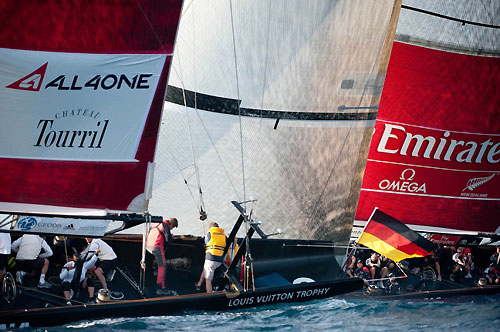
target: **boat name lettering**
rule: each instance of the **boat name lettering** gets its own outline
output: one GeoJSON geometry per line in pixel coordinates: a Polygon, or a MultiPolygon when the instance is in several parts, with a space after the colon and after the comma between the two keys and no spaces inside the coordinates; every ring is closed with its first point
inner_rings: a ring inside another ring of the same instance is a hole
{"type": "Polygon", "coordinates": [[[500,162],[500,142],[494,142],[491,137],[482,142],[468,141],[448,139],[451,135],[450,131],[445,131],[442,136],[437,138],[433,136],[424,136],[407,132],[405,127],[399,125],[389,124],[385,123],[384,131],[377,147],[377,151],[382,153],[407,155],[410,145],[414,143],[413,149],[410,156],[437,160],[452,161],[453,157],[455,162],[464,163],[481,163],[485,160],[489,163],[495,164],[500,162]],[[403,138],[404,133],[406,133],[405,137],[403,138]]]}
{"type": "Polygon", "coordinates": [[[330,289],[330,286],[325,288],[319,288],[315,289],[303,290],[292,292],[287,292],[275,294],[265,295],[254,297],[249,297],[230,299],[229,302],[229,307],[235,307],[242,306],[251,305],[255,302],[258,304],[279,302],[291,300],[296,299],[301,299],[309,297],[313,297],[319,295],[326,295],[330,289]]]}
{"type": "Polygon", "coordinates": [[[100,148],[105,135],[109,120],[99,121],[97,122],[96,127],[102,127],[95,130],[58,130],[60,131],[52,130],[54,120],[40,120],[37,126],[40,130],[36,144],[33,145],[36,147],[42,147],[40,146],[50,147],[54,146],[58,148],[72,148],[76,147],[81,148],[100,148]]]}
{"type": "Polygon", "coordinates": [[[92,111],[86,108],[85,109],[81,108],[76,108],[78,109],[65,110],[56,113],[54,116],[55,119],[59,119],[64,118],[78,116],[88,117],[96,119],[102,114],[100,112],[92,111]]]}
{"type": "Polygon", "coordinates": [[[311,297],[312,296],[319,295],[323,295],[327,294],[330,289],[330,287],[326,288],[318,289],[312,289],[305,291],[297,291],[297,298],[311,297]]]}
{"type": "Polygon", "coordinates": [[[420,184],[416,182],[404,181],[407,180],[413,180],[416,172],[412,169],[405,169],[402,173],[400,178],[397,180],[393,180],[391,181],[387,179],[381,180],[379,184],[379,188],[383,190],[395,191],[416,193],[421,192],[426,193],[426,183],[420,184]],[[411,176],[405,179],[405,173],[411,174],[411,176]]]}
{"type": "Polygon", "coordinates": [[[45,85],[45,89],[52,88],[57,88],[57,90],[81,90],[85,88],[96,90],[100,88],[104,90],[116,89],[118,90],[127,87],[131,89],[149,89],[150,87],[148,80],[153,74],[140,74],[130,77],[124,74],[117,75],[113,74],[109,74],[105,76],[96,75],[84,83],[79,82],[79,76],[75,75],[66,82],[68,82],[65,86],[66,75],[60,75],[45,85]],[[68,84],[70,80],[72,84],[68,84]]]}

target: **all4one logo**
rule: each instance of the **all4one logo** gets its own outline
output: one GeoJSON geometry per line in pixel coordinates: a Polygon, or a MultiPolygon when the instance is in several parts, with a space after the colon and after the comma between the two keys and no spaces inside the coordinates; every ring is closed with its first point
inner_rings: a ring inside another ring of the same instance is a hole
{"type": "Polygon", "coordinates": [[[401,174],[400,178],[397,180],[393,180],[391,181],[387,179],[382,180],[379,184],[379,188],[383,190],[403,192],[418,193],[423,192],[421,193],[426,193],[426,183],[420,184],[414,180],[415,175],[416,173],[414,169],[409,168],[404,170],[401,174]]]}
{"type": "Polygon", "coordinates": [[[31,229],[37,225],[37,220],[33,217],[25,217],[18,221],[17,226],[20,230],[27,231],[31,230],[31,229]]]}
{"type": "MultiPolygon", "coordinates": [[[[44,89],[55,88],[58,90],[76,90],[91,89],[96,90],[100,88],[104,90],[128,88],[131,89],[149,89],[148,79],[153,75],[150,73],[141,73],[129,78],[126,74],[110,74],[103,76],[99,74],[93,75],[91,79],[82,81],[78,74],[66,81],[66,75],[59,75],[46,84],[44,89]]],[[[46,72],[48,66],[48,62],[43,65],[31,73],[23,77],[11,84],[6,86],[6,88],[30,91],[40,91],[46,72]]]]}

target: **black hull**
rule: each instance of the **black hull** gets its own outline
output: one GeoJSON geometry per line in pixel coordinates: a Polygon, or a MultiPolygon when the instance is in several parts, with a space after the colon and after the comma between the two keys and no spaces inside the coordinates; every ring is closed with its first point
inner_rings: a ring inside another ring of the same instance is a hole
{"type": "Polygon", "coordinates": [[[491,295],[500,294],[500,285],[498,286],[491,285],[491,286],[466,287],[453,289],[448,289],[425,291],[408,292],[403,294],[398,294],[392,295],[384,294],[380,291],[372,292],[365,290],[344,296],[344,298],[353,299],[364,299],[384,301],[401,300],[422,300],[426,301],[439,300],[451,298],[466,296],[491,295]]]}
{"type": "Polygon", "coordinates": [[[276,303],[299,302],[326,298],[362,289],[363,283],[361,279],[345,279],[327,282],[306,283],[295,285],[259,289],[243,293],[216,292],[208,294],[192,294],[136,300],[125,300],[113,302],[88,305],[58,306],[59,307],[27,309],[0,311],[0,323],[9,326],[28,326],[36,327],[61,325],[77,321],[116,317],[139,317],[168,315],[190,310],[228,310],[265,305],[276,303]]]}

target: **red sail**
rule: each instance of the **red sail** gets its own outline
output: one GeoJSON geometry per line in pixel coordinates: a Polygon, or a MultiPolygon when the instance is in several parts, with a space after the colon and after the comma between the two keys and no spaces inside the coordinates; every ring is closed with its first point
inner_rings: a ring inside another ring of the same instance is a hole
{"type": "Polygon", "coordinates": [[[498,232],[500,224],[500,121],[500,92],[500,59],[496,57],[469,55],[442,51],[395,42],[393,48],[369,155],[355,220],[367,221],[375,206],[410,225],[430,226],[456,230],[482,232],[498,232]]]}
{"type": "Polygon", "coordinates": [[[7,75],[2,74],[0,92],[2,96],[0,134],[0,211],[25,212],[54,212],[61,208],[74,208],[90,210],[141,211],[141,204],[130,204],[144,193],[148,163],[153,161],[169,71],[182,2],[177,0],[69,1],[39,1],[8,0],[0,2],[0,62],[7,75]]]}

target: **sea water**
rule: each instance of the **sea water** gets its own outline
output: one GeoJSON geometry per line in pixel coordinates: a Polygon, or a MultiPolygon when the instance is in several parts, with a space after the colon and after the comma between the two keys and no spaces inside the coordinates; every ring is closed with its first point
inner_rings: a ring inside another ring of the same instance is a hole
{"type": "Polygon", "coordinates": [[[136,331],[140,330],[157,331],[257,331],[339,331],[343,332],[400,331],[448,331],[477,332],[500,331],[500,295],[498,296],[482,296],[458,298],[453,300],[428,302],[420,301],[391,301],[349,300],[338,298],[311,301],[303,303],[281,304],[245,309],[217,312],[186,312],[178,315],[141,318],[119,318],[82,321],[57,327],[30,329],[19,329],[15,331],[136,331]]]}

